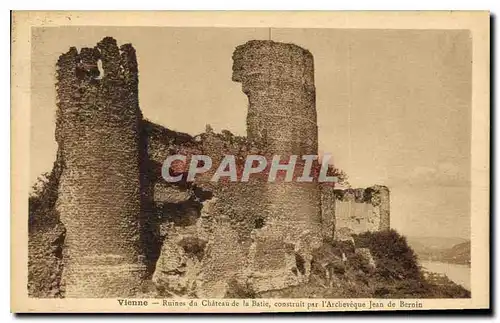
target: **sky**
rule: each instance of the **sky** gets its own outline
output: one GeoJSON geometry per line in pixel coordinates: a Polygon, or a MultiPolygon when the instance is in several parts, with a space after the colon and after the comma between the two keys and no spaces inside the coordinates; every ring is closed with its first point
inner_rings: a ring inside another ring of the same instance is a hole
{"type": "Polygon", "coordinates": [[[139,68],[139,102],[145,118],[174,130],[195,134],[203,132],[207,123],[216,131],[226,129],[238,135],[246,135],[247,98],[241,90],[241,84],[232,81],[232,53],[237,46],[253,39],[266,39],[294,43],[307,49],[313,54],[315,67],[316,103],[318,118],[320,152],[333,154],[335,166],[347,172],[353,187],[366,187],[376,184],[387,185],[391,191],[391,226],[405,235],[470,238],[470,165],[472,52],[470,33],[465,30],[412,30],[216,28],[127,27],[49,27],[32,29],[30,185],[41,173],[51,171],[57,147],[54,137],[56,104],[55,93],[55,64],[59,56],[71,47],[92,47],[105,36],[113,36],[119,44],[132,43],[137,52],[139,68]]]}

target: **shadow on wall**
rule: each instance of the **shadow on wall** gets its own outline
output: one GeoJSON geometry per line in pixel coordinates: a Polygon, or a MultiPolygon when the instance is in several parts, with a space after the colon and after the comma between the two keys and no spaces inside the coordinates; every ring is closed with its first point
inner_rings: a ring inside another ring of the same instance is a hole
{"type": "Polygon", "coordinates": [[[389,229],[389,190],[381,186],[360,190],[336,191],[322,188],[316,183],[273,183],[257,178],[247,183],[212,183],[210,171],[201,175],[194,182],[166,183],[161,176],[161,167],[166,156],[174,154],[207,154],[217,163],[226,153],[245,157],[250,153],[290,155],[317,154],[317,118],[316,114],[313,57],[310,52],[295,45],[266,41],[251,41],[236,48],[233,57],[233,80],[241,83],[250,104],[247,118],[248,137],[237,137],[226,131],[219,135],[209,131],[194,137],[167,129],[143,119],[138,100],[138,69],[134,48],[129,44],[118,46],[114,39],[106,37],[93,48],[71,49],[60,57],[57,64],[57,106],[56,137],[59,147],[58,158],[49,179],[50,187],[30,201],[30,295],[50,297],[122,297],[142,295],[145,282],[151,281],[167,296],[224,298],[231,294],[230,286],[240,286],[251,295],[306,283],[309,279],[314,250],[322,245],[322,237],[337,237],[341,227],[355,228],[353,231],[389,229]],[[42,255],[48,250],[51,255],[48,265],[42,255]],[[37,225],[38,217],[43,218],[44,226],[37,225]],[[360,211],[358,204],[370,205],[360,211]],[[45,263],[50,270],[41,269],[45,263]]]}

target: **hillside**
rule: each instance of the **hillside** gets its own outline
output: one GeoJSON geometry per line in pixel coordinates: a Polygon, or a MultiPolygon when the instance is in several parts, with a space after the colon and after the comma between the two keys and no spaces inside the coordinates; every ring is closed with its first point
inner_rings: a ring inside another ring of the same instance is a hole
{"type": "Polygon", "coordinates": [[[418,264],[417,257],[406,241],[406,238],[393,230],[385,232],[365,233],[354,237],[355,247],[351,242],[325,241],[324,245],[316,252],[312,261],[311,278],[309,283],[281,290],[266,292],[256,296],[258,297],[323,298],[470,298],[470,292],[443,276],[438,279],[427,280],[418,264]],[[360,248],[370,250],[371,256],[366,257],[355,251],[360,248]],[[347,257],[346,261],[342,261],[342,253],[347,257]],[[368,259],[373,256],[373,263],[368,259]]]}
{"type": "Polygon", "coordinates": [[[409,237],[408,242],[417,255],[420,260],[427,261],[435,261],[458,264],[465,265],[470,265],[470,241],[465,239],[458,238],[436,237],[409,237]]]}
{"type": "Polygon", "coordinates": [[[470,264],[471,250],[470,241],[458,244],[447,250],[444,250],[441,255],[441,259],[443,262],[447,262],[461,264],[470,264]]]}
{"type": "MultiPolygon", "coordinates": [[[[392,230],[372,233],[368,232],[353,237],[353,241],[324,241],[323,245],[314,252],[310,265],[311,275],[308,283],[279,290],[269,291],[258,294],[235,282],[225,297],[266,298],[361,298],[469,298],[471,293],[444,277],[430,280],[426,279],[418,263],[417,255],[409,245],[406,238],[392,230]]],[[[65,232],[55,208],[61,161],[57,158],[52,172],[45,177],[40,186],[35,189],[29,200],[29,268],[28,287],[30,295],[37,297],[64,297],[65,287],[61,280],[61,273],[64,267],[63,249],[65,232]]],[[[434,243],[435,246],[451,245],[447,252],[440,253],[441,258],[450,261],[458,261],[470,255],[470,245],[468,241],[453,245],[448,242],[444,244],[434,243]]],[[[166,297],[153,287],[148,292],[148,297],[166,297]]]]}

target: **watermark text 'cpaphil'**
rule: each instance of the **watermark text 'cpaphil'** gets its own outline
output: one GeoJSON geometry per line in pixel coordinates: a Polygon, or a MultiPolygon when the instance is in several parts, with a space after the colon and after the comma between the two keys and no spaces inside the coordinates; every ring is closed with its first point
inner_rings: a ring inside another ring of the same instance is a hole
{"type": "Polygon", "coordinates": [[[330,155],[323,155],[319,161],[319,155],[289,155],[288,158],[283,158],[279,155],[270,156],[254,155],[249,155],[245,158],[237,157],[233,155],[225,155],[218,165],[214,165],[212,158],[206,155],[193,155],[189,156],[177,154],[167,157],[162,166],[162,176],[164,180],[171,183],[183,181],[193,182],[197,176],[201,175],[206,176],[210,176],[210,181],[215,182],[221,181],[238,182],[247,182],[252,178],[264,179],[269,182],[300,182],[304,183],[308,182],[331,183],[338,182],[338,177],[329,175],[329,170],[331,166],[329,163],[330,155]]]}

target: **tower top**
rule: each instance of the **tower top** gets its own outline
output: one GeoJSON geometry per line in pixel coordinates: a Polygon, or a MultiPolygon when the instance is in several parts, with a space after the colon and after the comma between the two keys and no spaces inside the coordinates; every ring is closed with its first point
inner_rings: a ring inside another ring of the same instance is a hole
{"type": "Polygon", "coordinates": [[[242,91],[247,95],[249,103],[247,117],[247,136],[252,141],[261,143],[269,153],[280,154],[317,154],[317,117],[315,103],[314,71],[313,56],[309,51],[293,44],[281,43],[268,40],[253,40],[235,48],[233,55],[233,70],[232,81],[242,82],[242,91]]]}
{"type": "Polygon", "coordinates": [[[278,81],[290,83],[295,83],[300,82],[310,87],[314,87],[314,68],[313,55],[307,50],[295,44],[277,42],[270,40],[251,40],[244,44],[236,47],[233,56],[233,71],[232,80],[236,82],[240,82],[244,84],[248,81],[254,81],[260,79],[267,81],[278,81]]]}

